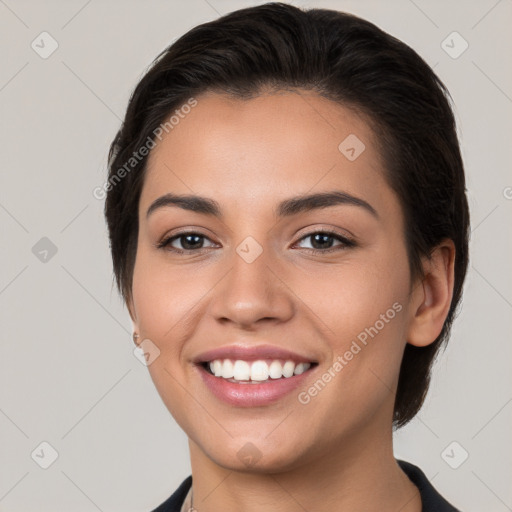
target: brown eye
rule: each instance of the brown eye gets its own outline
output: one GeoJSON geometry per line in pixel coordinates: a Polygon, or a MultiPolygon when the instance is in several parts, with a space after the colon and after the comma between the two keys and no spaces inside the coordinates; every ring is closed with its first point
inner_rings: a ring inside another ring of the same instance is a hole
{"type": "Polygon", "coordinates": [[[209,240],[206,236],[199,233],[191,232],[183,233],[166,238],[159,243],[157,247],[180,253],[189,252],[194,252],[201,249],[204,249],[204,241],[209,240]],[[175,244],[182,246],[176,248],[175,244]]]}
{"type": "Polygon", "coordinates": [[[344,249],[355,246],[355,243],[347,238],[333,232],[321,231],[317,231],[304,236],[299,240],[310,240],[311,247],[301,247],[316,252],[330,252],[344,249]],[[333,245],[335,241],[341,242],[337,245],[333,245]]]}

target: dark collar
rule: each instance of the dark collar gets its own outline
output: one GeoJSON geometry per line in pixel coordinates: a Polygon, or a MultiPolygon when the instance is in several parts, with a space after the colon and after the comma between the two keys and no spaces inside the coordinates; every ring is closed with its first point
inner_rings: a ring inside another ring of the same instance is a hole
{"type": "MultiPolygon", "coordinates": [[[[422,512],[460,512],[444,499],[436,490],[429,481],[423,472],[416,466],[410,463],[400,460],[396,460],[408,477],[418,488],[421,496],[422,504],[422,512]]],[[[177,490],[163,503],[151,512],[179,512],[192,483],[192,477],[190,474],[181,484],[177,490]]]]}
{"type": "Polygon", "coordinates": [[[416,486],[419,490],[422,502],[422,512],[460,512],[443,498],[432,485],[420,468],[410,463],[400,460],[396,460],[408,477],[416,486]]]}
{"type": "Polygon", "coordinates": [[[192,477],[190,474],[181,484],[175,492],[163,503],[151,512],[180,512],[182,506],[186,496],[191,486],[192,482],[192,477]]]}

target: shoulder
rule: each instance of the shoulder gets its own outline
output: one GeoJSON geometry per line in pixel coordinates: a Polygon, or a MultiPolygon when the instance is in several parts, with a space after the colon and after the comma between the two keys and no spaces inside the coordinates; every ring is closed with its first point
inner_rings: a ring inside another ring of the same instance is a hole
{"type": "Polygon", "coordinates": [[[192,477],[193,476],[189,475],[169,498],[155,509],[151,512],[180,512],[182,505],[187,494],[191,486],[192,482],[192,477]]]}
{"type": "Polygon", "coordinates": [[[420,468],[408,462],[400,460],[396,460],[408,477],[418,488],[421,496],[423,512],[461,512],[453,506],[434,488],[420,468]]]}

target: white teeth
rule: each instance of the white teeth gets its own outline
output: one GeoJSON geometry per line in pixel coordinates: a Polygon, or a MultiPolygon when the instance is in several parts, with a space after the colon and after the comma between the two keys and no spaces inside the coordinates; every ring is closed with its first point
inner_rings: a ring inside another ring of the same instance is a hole
{"type": "Polygon", "coordinates": [[[251,380],[256,381],[263,381],[268,380],[269,374],[269,367],[265,361],[254,361],[251,366],[251,380]]]}
{"type": "Polygon", "coordinates": [[[234,372],[233,378],[236,380],[250,380],[250,368],[249,364],[245,361],[241,360],[236,360],[233,366],[233,374],[234,372]]]}
{"type": "Polygon", "coordinates": [[[282,368],[282,372],[284,377],[288,378],[293,376],[295,367],[295,363],[291,361],[286,361],[282,368]]]}
{"type": "Polygon", "coordinates": [[[295,368],[294,373],[295,375],[299,375],[303,373],[309,368],[309,364],[303,363],[299,363],[295,368]]]}
{"type": "Polygon", "coordinates": [[[225,360],[222,364],[222,372],[221,376],[226,379],[235,377],[234,376],[234,366],[232,362],[228,359],[229,360],[225,360]]]}
{"type": "Polygon", "coordinates": [[[214,360],[216,361],[213,361],[213,367],[214,368],[210,367],[214,374],[214,375],[218,377],[221,376],[222,372],[222,365],[223,367],[222,361],[218,360],[214,360]]]}
{"type": "Polygon", "coordinates": [[[282,377],[282,366],[280,362],[278,361],[274,361],[270,364],[269,369],[269,374],[270,378],[274,379],[278,379],[282,377]]]}
{"type": "Polygon", "coordinates": [[[222,360],[219,359],[209,362],[210,371],[217,377],[239,381],[249,381],[262,382],[271,379],[289,378],[295,375],[300,375],[310,368],[311,363],[295,363],[289,360],[282,363],[278,360],[274,360],[269,364],[263,360],[256,360],[251,363],[243,360],[237,360],[233,361],[228,359],[222,360]]]}

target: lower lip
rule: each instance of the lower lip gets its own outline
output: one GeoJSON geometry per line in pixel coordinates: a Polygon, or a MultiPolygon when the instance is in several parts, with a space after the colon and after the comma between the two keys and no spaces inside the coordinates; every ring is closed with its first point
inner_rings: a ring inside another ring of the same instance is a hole
{"type": "Polygon", "coordinates": [[[199,365],[198,368],[204,383],[216,397],[232,405],[240,407],[254,407],[267,405],[279,400],[300,386],[309,376],[316,366],[314,366],[303,373],[289,378],[272,379],[258,384],[246,383],[248,384],[241,384],[230,382],[223,378],[214,376],[206,370],[203,366],[199,365]]]}

